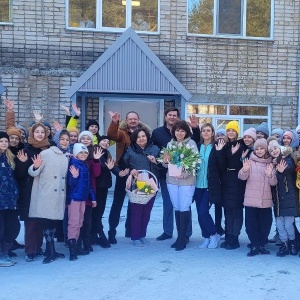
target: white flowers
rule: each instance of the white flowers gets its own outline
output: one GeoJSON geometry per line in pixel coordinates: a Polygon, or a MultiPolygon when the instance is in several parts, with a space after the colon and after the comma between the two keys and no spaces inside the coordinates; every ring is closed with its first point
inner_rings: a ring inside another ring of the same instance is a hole
{"type": "Polygon", "coordinates": [[[180,158],[184,158],[184,154],[182,154],[184,153],[180,154],[180,158]]]}

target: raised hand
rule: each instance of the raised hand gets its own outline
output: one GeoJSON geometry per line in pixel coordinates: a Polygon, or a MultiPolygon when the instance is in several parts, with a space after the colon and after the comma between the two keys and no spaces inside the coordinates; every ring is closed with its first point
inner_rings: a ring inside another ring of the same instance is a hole
{"type": "Polygon", "coordinates": [[[34,118],[35,118],[35,122],[37,123],[41,122],[41,121],[43,118],[43,116],[40,111],[37,110],[33,110],[34,118]]]}
{"type": "Polygon", "coordinates": [[[251,164],[249,160],[250,159],[245,158],[243,162],[243,168],[242,169],[244,173],[245,171],[245,173],[249,171],[250,170],[251,164]]]}
{"type": "Polygon", "coordinates": [[[81,115],[81,111],[80,108],[75,104],[77,103],[72,103],[72,108],[75,114],[75,115],[79,117],[81,115]]]}
{"type": "Polygon", "coordinates": [[[247,156],[249,152],[249,149],[246,149],[246,150],[242,152],[242,157],[241,155],[242,159],[245,159],[247,156]]]}
{"type": "Polygon", "coordinates": [[[110,114],[111,119],[114,123],[118,123],[120,120],[120,113],[109,111],[109,116],[110,114]]]}
{"type": "Polygon", "coordinates": [[[223,149],[225,145],[225,141],[223,139],[219,139],[217,144],[215,146],[216,150],[219,151],[223,149]]]}
{"type": "Polygon", "coordinates": [[[54,127],[56,132],[60,131],[64,128],[63,127],[58,121],[54,121],[53,126],[54,127]]]}
{"type": "Polygon", "coordinates": [[[232,145],[231,151],[232,155],[236,153],[240,147],[240,144],[238,143],[234,146],[232,145]]]}
{"type": "Polygon", "coordinates": [[[113,169],[115,162],[112,158],[109,158],[105,164],[109,170],[113,169]]]}
{"type": "Polygon", "coordinates": [[[279,164],[278,164],[276,168],[278,172],[283,173],[287,167],[287,165],[285,161],[285,160],[282,159],[279,164]]]}
{"type": "Polygon", "coordinates": [[[67,106],[61,105],[60,107],[64,110],[65,114],[65,115],[70,116],[71,115],[70,112],[69,108],[67,106]]]}
{"type": "Polygon", "coordinates": [[[98,146],[94,152],[93,157],[94,155],[94,159],[100,159],[104,153],[102,148],[99,147],[98,146]]]}
{"type": "Polygon", "coordinates": [[[24,153],[24,150],[20,150],[19,152],[18,150],[17,157],[21,162],[26,162],[28,159],[28,157],[26,153],[24,153]]]}
{"type": "Polygon", "coordinates": [[[269,178],[273,177],[272,176],[273,170],[274,168],[273,163],[272,165],[271,163],[267,165],[265,171],[266,176],[269,178]]]}
{"type": "Polygon", "coordinates": [[[127,168],[119,172],[119,176],[122,177],[123,177],[129,174],[130,170],[127,168]]]}
{"type": "Polygon", "coordinates": [[[77,178],[79,175],[79,171],[80,170],[76,169],[72,164],[69,169],[70,172],[73,177],[73,178],[77,178]]]}
{"type": "Polygon", "coordinates": [[[34,155],[34,157],[32,158],[34,169],[38,169],[42,164],[43,162],[41,158],[41,156],[39,153],[38,155],[34,155]]]}
{"type": "Polygon", "coordinates": [[[194,116],[196,115],[192,115],[189,117],[188,124],[193,128],[198,128],[199,126],[199,117],[194,116]]]}
{"type": "Polygon", "coordinates": [[[6,99],[5,98],[4,103],[8,111],[12,112],[14,109],[14,101],[12,100],[6,99]]]}

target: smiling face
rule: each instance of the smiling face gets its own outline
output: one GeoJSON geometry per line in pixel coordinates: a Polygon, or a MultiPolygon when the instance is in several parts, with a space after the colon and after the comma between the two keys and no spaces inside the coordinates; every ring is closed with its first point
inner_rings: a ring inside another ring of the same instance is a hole
{"type": "Polygon", "coordinates": [[[253,145],[254,144],[254,140],[251,136],[247,135],[246,134],[243,138],[245,145],[248,146],[248,147],[253,145]]]}
{"type": "Polygon", "coordinates": [[[256,132],[257,138],[257,139],[266,138],[265,134],[263,132],[259,131],[256,132]]]}
{"type": "Polygon", "coordinates": [[[20,141],[20,140],[19,136],[15,135],[10,135],[9,138],[9,145],[12,147],[17,147],[19,145],[20,141]]]}
{"type": "Polygon", "coordinates": [[[270,155],[274,158],[276,158],[280,155],[281,151],[280,148],[275,146],[276,147],[272,147],[269,151],[270,155]]]}
{"type": "Polygon", "coordinates": [[[9,145],[9,142],[7,138],[4,137],[0,139],[0,150],[3,151],[7,150],[9,145]]]}
{"type": "Polygon", "coordinates": [[[169,111],[165,117],[166,126],[170,128],[171,127],[172,127],[174,123],[178,120],[178,112],[176,111],[170,111],[170,113],[169,111]]]}
{"type": "Polygon", "coordinates": [[[185,130],[181,129],[176,129],[175,132],[175,136],[177,141],[180,142],[184,140],[187,134],[187,132],[185,130]]]}
{"type": "Polygon", "coordinates": [[[91,125],[90,127],[89,125],[88,132],[89,130],[92,134],[96,134],[97,133],[99,129],[97,125],[91,125]]]}
{"type": "Polygon", "coordinates": [[[139,118],[137,114],[135,113],[129,113],[126,118],[126,122],[129,129],[134,130],[138,127],[139,122],[139,118]]]}
{"type": "Polygon", "coordinates": [[[140,131],[137,136],[137,142],[136,140],[137,145],[138,145],[142,148],[144,148],[146,145],[148,141],[146,134],[144,131],[140,131]]]}
{"type": "Polygon", "coordinates": [[[235,140],[236,140],[238,136],[237,132],[233,129],[228,129],[226,132],[227,136],[230,141],[235,140]]]}
{"type": "Polygon", "coordinates": [[[283,137],[282,141],[284,146],[290,146],[290,145],[292,141],[291,137],[287,135],[283,135],[283,137]]]}
{"type": "Polygon", "coordinates": [[[99,142],[99,146],[103,149],[108,149],[109,145],[109,140],[108,139],[104,139],[99,142]]]}
{"type": "Polygon", "coordinates": [[[76,157],[77,159],[83,161],[85,161],[86,160],[88,156],[88,152],[82,151],[80,152],[76,155],[76,157]]]}
{"type": "Polygon", "coordinates": [[[61,135],[59,141],[60,146],[61,144],[62,149],[67,149],[70,143],[70,139],[68,135],[61,135]]]}
{"type": "Polygon", "coordinates": [[[214,138],[214,133],[211,127],[210,126],[206,126],[201,128],[201,137],[203,138],[204,142],[211,142],[214,138]]]}
{"type": "Polygon", "coordinates": [[[255,150],[255,155],[260,158],[263,158],[266,154],[266,149],[262,147],[257,147],[255,150]]]}
{"type": "Polygon", "coordinates": [[[81,143],[85,145],[87,147],[91,145],[92,143],[92,141],[89,136],[85,135],[83,135],[80,140],[79,143],[81,143]]]}
{"type": "Polygon", "coordinates": [[[273,134],[272,136],[276,138],[277,142],[280,142],[280,138],[281,138],[279,134],[273,134]]]}
{"type": "Polygon", "coordinates": [[[33,137],[36,141],[40,142],[44,140],[45,138],[46,133],[45,132],[44,128],[42,126],[38,126],[34,131],[33,133],[33,137]]]}
{"type": "Polygon", "coordinates": [[[77,143],[78,139],[78,133],[76,132],[70,132],[70,143],[73,144],[77,143]]]}

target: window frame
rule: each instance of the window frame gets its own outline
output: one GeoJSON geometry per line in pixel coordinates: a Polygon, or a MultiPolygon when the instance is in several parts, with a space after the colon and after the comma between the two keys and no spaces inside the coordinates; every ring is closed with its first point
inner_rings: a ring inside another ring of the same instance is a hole
{"type": "Polygon", "coordinates": [[[11,25],[13,25],[13,0],[8,0],[9,4],[9,19],[12,21],[2,22],[0,20],[0,26],[11,25]]]}
{"type": "Polygon", "coordinates": [[[275,0],[271,0],[271,9],[270,16],[271,14],[270,29],[270,37],[258,37],[246,36],[247,23],[246,20],[247,11],[246,11],[245,7],[247,7],[247,0],[242,0],[241,8],[243,13],[241,14],[242,18],[241,26],[242,26],[241,30],[242,34],[241,35],[233,34],[217,34],[218,18],[217,19],[219,6],[218,5],[220,0],[214,0],[213,26],[213,34],[209,34],[191,33],[188,32],[189,18],[189,5],[188,5],[191,0],[187,0],[187,16],[186,20],[187,22],[187,36],[194,37],[216,38],[229,39],[236,39],[255,40],[274,41],[274,30],[275,8],[275,0]]]}
{"type": "MultiPolygon", "coordinates": [[[[69,0],[65,0],[65,20],[66,30],[78,31],[97,32],[120,33],[121,33],[127,30],[131,25],[132,18],[131,13],[132,13],[131,6],[132,8],[131,2],[126,0],[126,11],[125,15],[126,19],[126,24],[125,28],[121,28],[105,27],[100,26],[102,23],[102,1],[104,0],[95,0],[96,2],[96,17],[95,28],[91,28],[71,27],[69,25],[69,18],[68,20],[69,14],[69,0]]],[[[158,4],[158,12],[157,10],[158,15],[157,26],[158,30],[154,32],[148,31],[137,31],[135,32],[143,34],[148,35],[159,35],[160,33],[160,27],[161,9],[160,11],[161,4],[161,0],[157,0],[158,4]]]]}

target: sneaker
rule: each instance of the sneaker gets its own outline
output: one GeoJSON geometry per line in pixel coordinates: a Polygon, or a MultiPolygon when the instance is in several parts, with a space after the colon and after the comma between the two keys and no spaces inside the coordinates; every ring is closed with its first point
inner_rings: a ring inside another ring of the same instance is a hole
{"type": "Polygon", "coordinates": [[[162,241],[165,240],[170,239],[173,237],[165,233],[163,233],[155,239],[158,241],[162,241]]]}
{"type": "Polygon", "coordinates": [[[0,255],[0,267],[9,267],[14,265],[15,263],[12,259],[7,256],[2,255],[1,257],[0,255]]]}
{"type": "Polygon", "coordinates": [[[204,249],[207,248],[210,242],[210,238],[205,238],[203,242],[198,246],[200,249],[204,249]]]}
{"type": "Polygon", "coordinates": [[[141,244],[147,245],[151,244],[150,243],[147,239],[143,237],[144,238],[140,238],[140,241],[143,243],[141,244]]]}
{"type": "Polygon", "coordinates": [[[136,247],[143,247],[144,245],[140,239],[136,240],[133,240],[133,245],[136,247]]]}
{"type": "Polygon", "coordinates": [[[26,262],[31,262],[36,260],[36,255],[34,254],[27,254],[25,258],[26,262]]]}
{"type": "Polygon", "coordinates": [[[211,236],[207,248],[212,249],[213,249],[217,248],[221,237],[220,235],[216,233],[216,234],[211,236]]]}

